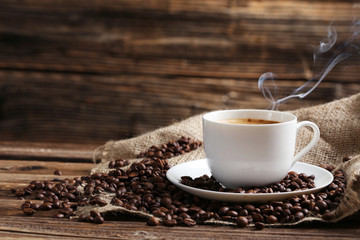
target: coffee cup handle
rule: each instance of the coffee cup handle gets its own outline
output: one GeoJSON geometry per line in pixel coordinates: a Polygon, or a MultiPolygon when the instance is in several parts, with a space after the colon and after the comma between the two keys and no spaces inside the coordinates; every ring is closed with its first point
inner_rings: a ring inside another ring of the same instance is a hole
{"type": "Polygon", "coordinates": [[[296,134],[298,134],[299,129],[306,126],[312,128],[313,132],[313,136],[311,140],[308,145],[307,145],[299,152],[295,155],[293,159],[292,166],[301,158],[307,153],[316,145],[320,138],[320,132],[318,127],[315,123],[308,121],[303,121],[298,123],[297,122],[296,130],[296,134]]]}

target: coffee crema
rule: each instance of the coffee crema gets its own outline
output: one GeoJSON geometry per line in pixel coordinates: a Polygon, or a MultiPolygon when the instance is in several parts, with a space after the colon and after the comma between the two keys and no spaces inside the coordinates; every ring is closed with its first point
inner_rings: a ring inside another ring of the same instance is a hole
{"type": "Polygon", "coordinates": [[[275,121],[262,119],[246,118],[238,118],[234,119],[228,119],[218,120],[218,122],[234,124],[238,124],[255,125],[270,124],[274,124],[279,123],[281,122],[275,121]]]}

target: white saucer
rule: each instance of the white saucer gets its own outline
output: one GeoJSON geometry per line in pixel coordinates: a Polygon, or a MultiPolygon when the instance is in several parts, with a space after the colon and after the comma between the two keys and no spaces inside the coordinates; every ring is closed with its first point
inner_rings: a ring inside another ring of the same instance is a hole
{"type": "Polygon", "coordinates": [[[207,199],[230,202],[263,202],[281,200],[294,196],[313,193],[321,190],[330,184],[333,180],[333,176],[330,172],[323,168],[306,163],[298,162],[294,165],[290,171],[294,171],[298,173],[304,173],[308,175],[314,175],[315,188],[290,192],[270,193],[257,193],[253,194],[245,193],[238,193],[222,192],[200,189],[181,184],[181,176],[189,176],[193,178],[199,177],[205,174],[211,177],[211,173],[208,167],[206,159],[201,159],[180,164],[173,167],[168,170],[166,176],[172,183],[181,189],[194,195],[207,199]]]}

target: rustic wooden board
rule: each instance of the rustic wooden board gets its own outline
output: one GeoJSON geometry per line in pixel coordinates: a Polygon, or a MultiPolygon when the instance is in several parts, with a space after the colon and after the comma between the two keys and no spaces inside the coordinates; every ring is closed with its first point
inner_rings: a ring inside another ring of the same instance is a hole
{"type": "MultiPolygon", "coordinates": [[[[112,139],[120,139],[143,133],[164,126],[193,115],[216,109],[227,108],[267,108],[268,104],[257,86],[257,80],[225,78],[165,77],[137,75],[98,76],[78,74],[60,74],[41,72],[0,71],[0,78],[7,80],[0,83],[3,101],[1,105],[2,109],[0,119],[0,140],[7,141],[15,140],[47,142],[72,142],[93,144],[94,148],[112,139]]],[[[331,83],[324,81],[314,92],[304,99],[293,99],[280,106],[281,110],[293,109],[322,103],[360,92],[360,85],[348,82],[331,83]]],[[[292,91],[295,86],[301,86],[305,81],[284,80],[278,82],[278,91],[292,91]]],[[[88,153],[82,153],[80,148],[70,150],[78,153],[78,158],[88,157],[88,153]]],[[[57,150],[53,148],[53,154],[56,155],[57,150]]],[[[42,150],[37,152],[42,155],[42,150]]]]}
{"type": "MultiPolygon", "coordinates": [[[[64,0],[51,6],[44,1],[24,1],[20,4],[14,4],[10,1],[2,1],[1,16],[1,43],[0,67],[7,69],[35,69],[39,70],[102,73],[133,73],[214,77],[246,77],[256,78],[264,72],[274,71],[284,78],[307,78],[304,66],[311,64],[313,48],[326,36],[327,27],[333,20],[338,32],[340,42],[349,37],[350,24],[358,12],[352,5],[357,1],[323,1],[319,2],[299,1],[272,1],[268,3],[261,1],[192,1],[174,0],[161,3],[154,1],[119,1],[115,4],[111,1],[96,2],[92,5],[87,1],[68,2],[64,0]]],[[[330,78],[337,80],[345,75],[347,79],[357,81],[358,60],[336,69],[330,78]]]]}
{"type": "Polygon", "coordinates": [[[27,159],[29,160],[34,159],[38,159],[50,161],[57,161],[62,162],[66,161],[75,162],[93,162],[93,158],[94,152],[98,145],[93,143],[94,144],[88,144],[52,143],[44,143],[16,141],[0,141],[0,159],[27,159]]]}
{"type": "MultiPolygon", "coordinates": [[[[313,66],[312,55],[314,49],[327,34],[328,25],[332,22],[338,33],[338,46],[351,35],[351,23],[360,12],[354,1],[312,1],[278,0],[269,2],[258,0],[227,1],[223,0],[202,1],[198,0],[135,1],[121,0],[116,1],[60,0],[56,2],[25,0],[20,3],[9,0],[1,0],[0,8],[0,140],[16,141],[93,143],[100,144],[108,140],[131,137],[201,112],[222,108],[267,108],[267,103],[257,88],[257,81],[262,73],[270,71],[279,75],[279,89],[289,90],[299,86],[321,70],[320,66],[313,66]]],[[[359,69],[360,58],[354,57],[336,66],[315,91],[304,100],[293,100],[282,106],[282,111],[326,102],[360,92],[359,69]]]]}
{"type": "Polygon", "coordinates": [[[127,221],[123,221],[119,222],[115,221],[107,222],[99,226],[94,224],[74,222],[67,220],[61,220],[52,218],[22,217],[11,217],[11,218],[0,216],[0,236],[5,237],[8,232],[17,233],[17,236],[27,236],[31,237],[38,234],[43,237],[48,236],[48,238],[57,237],[81,238],[98,239],[185,239],[238,239],[242,238],[247,239],[320,239],[324,239],[324,235],[328,239],[356,239],[359,233],[359,229],[351,228],[343,228],[339,229],[333,228],[318,229],[288,228],[269,228],[262,231],[256,231],[247,228],[243,229],[234,227],[214,226],[198,226],[193,228],[181,227],[172,227],[172,228],[161,226],[154,227],[146,226],[145,222],[127,221]]]}

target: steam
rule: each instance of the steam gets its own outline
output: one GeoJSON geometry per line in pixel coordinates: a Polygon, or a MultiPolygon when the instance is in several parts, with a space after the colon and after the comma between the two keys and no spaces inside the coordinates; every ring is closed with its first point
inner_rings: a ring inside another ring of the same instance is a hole
{"type": "MultiPolygon", "coordinates": [[[[360,54],[360,20],[354,21],[351,29],[352,35],[348,40],[338,46],[332,54],[329,60],[325,64],[320,72],[304,84],[296,89],[288,96],[278,99],[277,94],[278,90],[275,81],[277,77],[273,72],[267,72],[261,75],[258,81],[258,87],[262,92],[265,98],[270,104],[270,109],[277,109],[280,104],[292,98],[304,98],[314,90],[337,64],[355,54],[360,54]]],[[[319,46],[314,49],[313,59],[314,65],[318,63],[319,58],[332,49],[333,49],[337,40],[337,33],[334,27],[330,24],[328,31],[327,37],[320,42],[319,46]]]]}

